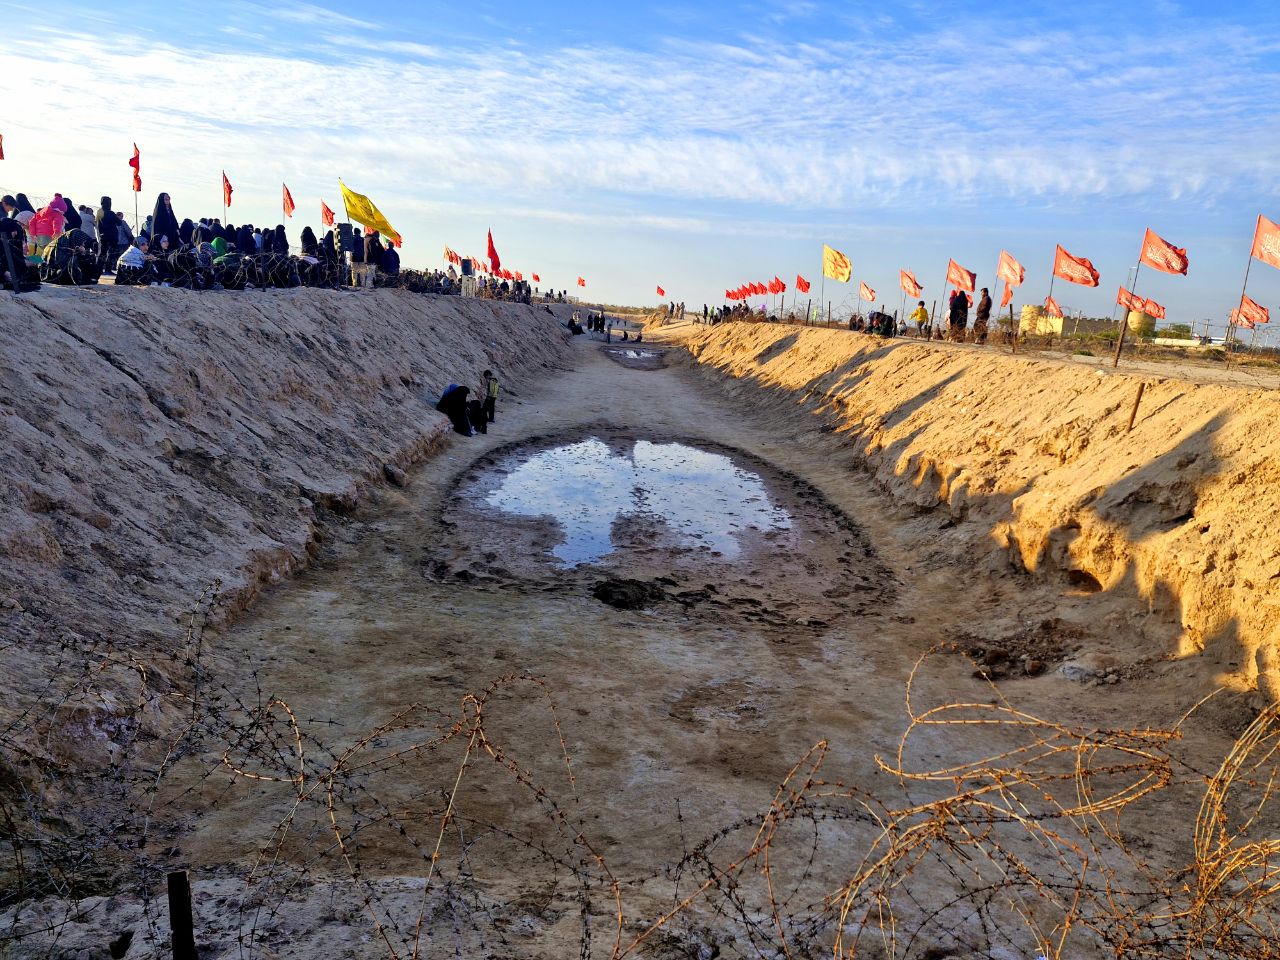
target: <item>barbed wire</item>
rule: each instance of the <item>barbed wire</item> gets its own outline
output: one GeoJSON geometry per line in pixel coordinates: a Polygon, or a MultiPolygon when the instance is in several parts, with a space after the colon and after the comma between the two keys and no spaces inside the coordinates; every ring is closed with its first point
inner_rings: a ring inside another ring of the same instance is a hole
{"type": "Polygon", "coordinates": [[[455,710],[414,702],[353,737],[332,719],[300,716],[290,703],[264,689],[253,667],[209,666],[202,629],[219,593],[215,584],[201,598],[168,664],[150,663],[105,641],[62,637],[32,704],[0,728],[0,941],[20,955],[52,954],[71,927],[106,920],[102,900],[87,897],[126,885],[141,892],[141,939],[156,955],[164,948],[166,907],[154,899],[193,817],[256,788],[257,850],[235,877],[240,893],[221,908],[233,917],[239,955],[254,958],[279,947],[280,919],[318,889],[364,914],[375,942],[390,960],[513,954],[537,936],[563,936],[570,910],[580,957],[619,960],[644,954],[760,957],[969,956],[1269,958],[1280,956],[1274,897],[1280,888],[1280,838],[1268,838],[1280,745],[1280,705],[1264,709],[1209,776],[1177,754],[1181,723],[1169,729],[1091,729],[1047,719],[1010,704],[988,680],[986,701],[926,703],[930,664],[964,654],[945,644],[924,654],[912,668],[905,692],[906,727],[893,753],[872,758],[886,787],[872,790],[825,777],[830,744],[820,739],[786,770],[765,810],[711,829],[689,847],[688,825],[678,801],[669,824],[681,847],[664,862],[617,873],[593,831],[553,690],[544,678],[511,672],[462,697],[455,710]],[[1188,810],[1188,862],[1160,865],[1137,850],[1125,816],[1156,810],[1188,810]],[[103,755],[86,760],[68,753],[59,738],[94,723],[107,732],[103,755]],[[544,750],[522,757],[496,731],[513,712],[524,737],[545,723],[544,750]],[[521,882],[494,880],[497,865],[521,882]],[[392,858],[398,874],[372,863],[392,858]]]}

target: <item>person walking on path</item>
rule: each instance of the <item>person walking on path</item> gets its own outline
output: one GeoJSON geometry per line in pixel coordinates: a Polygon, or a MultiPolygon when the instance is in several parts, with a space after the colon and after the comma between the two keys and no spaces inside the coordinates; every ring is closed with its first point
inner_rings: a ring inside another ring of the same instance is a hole
{"type": "Polygon", "coordinates": [[[500,390],[499,382],[492,372],[486,369],[482,375],[483,396],[484,396],[482,407],[488,423],[495,423],[496,403],[500,390]]]}
{"type": "Polygon", "coordinates": [[[920,300],[917,307],[914,312],[910,315],[910,319],[916,323],[918,337],[924,337],[924,330],[929,321],[929,314],[924,301],[920,300]]]}

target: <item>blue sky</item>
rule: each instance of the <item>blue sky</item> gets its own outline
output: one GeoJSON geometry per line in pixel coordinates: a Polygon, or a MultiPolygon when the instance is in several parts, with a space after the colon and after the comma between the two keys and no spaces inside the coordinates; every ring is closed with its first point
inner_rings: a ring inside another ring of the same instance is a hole
{"type": "MultiPolygon", "coordinates": [[[[237,185],[230,220],[277,224],[282,180],[300,205],[289,234],[317,221],[320,197],[337,207],[337,177],[373,197],[406,238],[405,263],[437,266],[442,245],[479,254],[490,226],[505,262],[563,288],[583,274],[590,295],[612,302],[653,302],[656,283],[687,303],[717,302],[725,288],[750,279],[817,277],[820,245],[827,241],[852,257],[856,283],[825,287],[838,310],[864,279],[896,307],[898,268],[914,268],[930,299],[940,294],[947,258],[954,257],[990,286],[1001,247],[1023,260],[1029,277],[1015,304],[1045,297],[1055,242],[1093,261],[1103,276],[1097,292],[1058,283],[1054,293],[1062,306],[1108,316],[1147,225],[1191,253],[1191,274],[1185,280],[1144,271],[1137,290],[1166,304],[1172,322],[1220,318],[1237,300],[1255,216],[1280,217],[1280,8],[1265,3],[881,3],[751,2],[592,4],[247,2],[71,3],[0,3],[8,43],[0,83],[6,161],[0,164],[0,186],[46,197],[57,189],[81,202],[108,193],[129,206],[127,158],[136,139],[143,154],[144,208],[167,189],[180,216],[220,213],[219,170],[237,185]]],[[[1258,264],[1249,291],[1280,316],[1280,272],[1258,264]]]]}

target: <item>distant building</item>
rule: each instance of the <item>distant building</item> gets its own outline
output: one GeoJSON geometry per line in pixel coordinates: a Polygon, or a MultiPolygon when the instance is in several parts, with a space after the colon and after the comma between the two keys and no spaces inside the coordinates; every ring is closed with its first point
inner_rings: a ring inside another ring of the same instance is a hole
{"type": "MultiPolygon", "coordinates": [[[[1056,336],[1080,334],[1086,335],[1117,331],[1117,323],[1107,319],[1072,317],[1061,318],[1047,314],[1042,306],[1034,305],[1027,305],[1022,308],[1019,333],[1037,336],[1056,336]]],[[[1130,330],[1147,330],[1141,336],[1149,336],[1154,328],[1154,320],[1146,314],[1130,313],[1130,330]],[[1139,327],[1140,318],[1145,318],[1145,322],[1139,327]]]]}

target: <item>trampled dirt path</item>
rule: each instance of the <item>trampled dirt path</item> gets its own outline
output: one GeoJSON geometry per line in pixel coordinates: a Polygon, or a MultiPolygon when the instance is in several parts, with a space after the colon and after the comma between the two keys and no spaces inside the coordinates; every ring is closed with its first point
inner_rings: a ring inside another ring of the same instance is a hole
{"type": "MultiPolygon", "coordinates": [[[[1105,658],[1085,684],[1061,674],[1059,664],[1102,649],[1131,614],[1125,603],[1069,584],[1037,585],[973,551],[949,518],[897,508],[853,464],[852,454],[804,413],[755,412],[746,391],[723,388],[672,348],[665,368],[634,369],[611,360],[594,340],[577,338],[573,366],[521,396],[506,394],[488,435],[454,439],[372,509],[330,521],[314,566],[271,592],[234,628],[205,642],[223,664],[240,664],[226,694],[250,705],[280,697],[300,720],[302,762],[286,725],[250,732],[227,759],[245,775],[281,777],[302,766],[308,778],[292,783],[232,776],[209,754],[187,760],[160,803],[178,857],[203,879],[205,929],[228,949],[248,937],[278,955],[411,956],[423,902],[425,955],[572,956],[582,945],[586,901],[593,956],[609,956],[613,942],[613,900],[603,879],[584,894],[574,869],[620,881],[628,939],[707,878],[682,856],[711,849],[724,864],[745,852],[787,771],[821,740],[830,745],[820,776],[903,803],[899,782],[876,767],[875,756],[893,757],[905,725],[904,688],[916,658],[935,643],[953,639],[987,656],[1008,700],[1058,723],[1116,727],[1171,724],[1189,705],[1180,691],[1188,667],[1159,661],[1108,676],[1105,658]],[[742,454],[738,465],[760,472],[774,501],[797,520],[785,537],[748,543],[739,561],[671,562],[665,599],[638,611],[613,609],[591,596],[591,585],[606,575],[655,579],[664,567],[662,555],[618,556],[596,571],[558,570],[468,496],[509,455],[592,436],[700,443],[742,454]],[[462,700],[507,674],[538,676],[546,687],[520,682],[501,688],[484,707],[499,763],[465,738],[423,746],[475,708],[462,700]],[[328,811],[348,832],[346,860],[333,843],[328,811]],[[438,878],[427,901],[420,891],[439,842],[438,878]],[[262,880],[253,894],[242,883],[250,864],[262,880]],[[557,703],[558,730],[541,696],[544,690],[557,703]],[[440,841],[441,812],[453,810],[440,841]],[[332,781],[322,775],[345,756],[332,781]]],[[[809,917],[854,872],[869,825],[820,817],[776,848],[787,917],[809,917]]],[[[756,890],[738,900],[717,886],[705,901],[644,947],[659,956],[737,955],[767,941],[769,896],[756,890]]],[[[915,691],[917,709],[954,701],[994,702],[993,690],[962,656],[933,659],[915,691]]],[[[1008,746],[983,728],[930,730],[914,748],[920,766],[942,766],[1008,746]]],[[[1153,863],[1185,861],[1192,828],[1168,830],[1167,815],[1193,817],[1195,796],[1162,799],[1162,814],[1133,828],[1153,863]]],[[[1191,729],[1193,753],[1220,757],[1231,732],[1208,720],[1191,729]]],[[[829,945],[832,930],[814,927],[789,935],[829,945]]],[[[976,934],[955,956],[986,956],[976,934]]]]}

